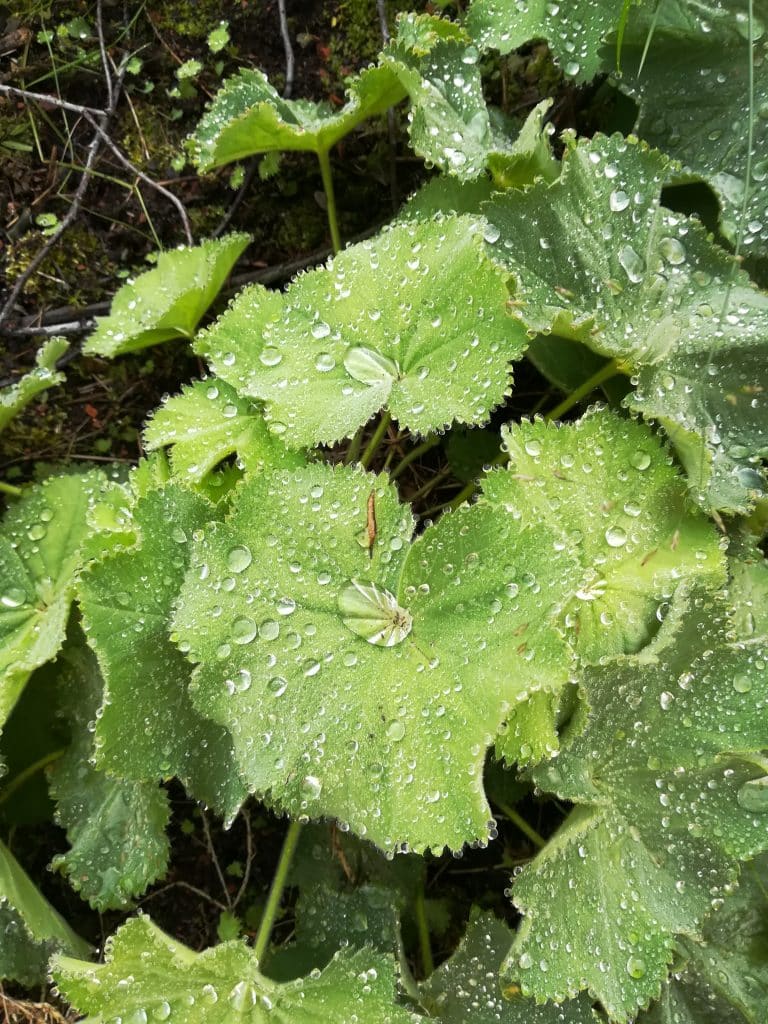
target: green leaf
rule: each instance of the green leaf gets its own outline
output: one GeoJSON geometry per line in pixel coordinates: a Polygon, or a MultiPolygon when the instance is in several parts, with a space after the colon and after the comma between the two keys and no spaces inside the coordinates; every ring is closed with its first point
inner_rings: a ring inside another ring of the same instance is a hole
{"type": "Polygon", "coordinates": [[[109,941],[104,964],[94,964],[57,955],[50,966],[57,984],[70,1003],[86,1017],[87,1024],[101,1024],[116,1019],[168,1019],[184,1024],[230,1024],[247,1019],[255,1024],[268,1020],[281,1024],[312,1024],[320,1020],[348,1024],[358,1021],[368,1024],[408,1024],[415,1016],[396,1004],[396,978],[393,959],[368,950],[339,953],[322,973],[284,984],[276,983],[262,975],[250,949],[242,942],[226,942],[197,954],[163,933],[146,916],[129,920],[109,941]]]}
{"type": "Polygon", "coordinates": [[[4,429],[13,418],[40,393],[63,382],[65,378],[64,374],[56,371],[56,362],[68,348],[68,344],[64,338],[52,338],[41,347],[36,356],[34,369],[10,386],[0,389],[0,432],[4,429]]]}
{"type": "Polygon", "coordinates": [[[78,629],[58,658],[58,686],[63,713],[70,726],[72,741],[66,753],[52,767],[49,777],[52,797],[57,801],[56,820],[66,831],[71,850],[54,858],[52,867],[63,872],[80,895],[99,911],[124,907],[165,873],[170,846],[165,832],[170,813],[167,795],[157,784],[114,778],[90,766],[93,749],[93,736],[88,724],[96,721],[103,694],[103,682],[96,659],[78,629]]]}
{"type": "Polygon", "coordinates": [[[768,9],[764,2],[755,4],[753,31],[753,52],[750,56],[748,6],[739,0],[724,0],[704,6],[690,0],[666,0],[657,9],[653,3],[632,11],[624,34],[620,86],[640,104],[636,133],[679,161],[687,173],[699,176],[712,187],[721,205],[721,231],[734,244],[743,228],[742,253],[763,256],[768,255],[768,143],[764,129],[765,97],[768,92],[768,65],[763,57],[768,9]],[[754,105],[749,104],[749,63],[753,63],[754,105]],[[747,156],[750,127],[754,145],[750,162],[747,156]],[[642,59],[652,23],[653,29],[644,63],[642,59]]]}
{"type": "Polygon", "coordinates": [[[560,162],[554,157],[545,121],[554,101],[549,98],[539,103],[528,115],[514,143],[502,145],[490,152],[486,161],[496,187],[502,189],[526,187],[540,178],[550,182],[558,178],[561,172],[560,162]]]}
{"type": "Polygon", "coordinates": [[[762,1024],[768,999],[768,916],[766,859],[762,858],[744,868],[739,889],[725,900],[722,909],[705,929],[703,941],[684,940],[677,945],[682,962],[662,990],[661,998],[642,1019],[642,1024],[729,1024],[762,1024]]]}
{"type": "Polygon", "coordinates": [[[9,509],[3,521],[0,536],[0,683],[0,727],[5,722],[32,671],[56,656],[64,638],[77,574],[82,566],[82,548],[90,532],[87,517],[88,509],[97,499],[106,477],[99,470],[81,474],[52,477],[28,490],[9,509]]]}
{"type": "Polygon", "coordinates": [[[441,429],[453,421],[474,424],[486,423],[492,410],[509,392],[511,377],[508,361],[520,357],[528,341],[524,331],[506,316],[506,276],[485,256],[482,220],[455,216],[393,225],[373,239],[348,248],[324,267],[302,275],[283,293],[255,286],[243,291],[214,326],[199,337],[195,348],[207,357],[217,374],[242,394],[264,400],[269,427],[292,447],[334,442],[351,435],[385,405],[403,428],[420,433],[441,429]]]}
{"type": "Polygon", "coordinates": [[[206,499],[172,482],[162,489],[149,491],[134,507],[134,520],[142,538],[138,547],[115,553],[93,566],[80,582],[79,597],[88,639],[97,654],[105,683],[105,695],[95,735],[98,767],[127,780],[148,781],[178,776],[196,798],[214,807],[228,820],[233,817],[246,795],[232,766],[232,743],[226,731],[199,717],[188,697],[189,664],[169,640],[168,631],[174,601],[188,565],[193,535],[216,513],[206,499]]]}
{"type": "Polygon", "coordinates": [[[598,1018],[591,1010],[589,1000],[584,997],[561,1004],[536,1005],[533,1000],[522,997],[514,987],[503,991],[498,972],[515,935],[510,928],[492,914],[473,908],[466,931],[457,949],[420,987],[422,1004],[443,1024],[582,1024],[594,1024],[598,1018]]]}
{"type": "Polygon", "coordinates": [[[570,632],[574,646],[584,660],[594,662],[607,655],[636,653],[651,639],[661,606],[667,601],[681,579],[695,580],[714,588],[725,583],[724,559],[713,524],[688,500],[685,484],[648,426],[596,408],[576,423],[561,427],[539,420],[504,428],[503,436],[510,458],[505,484],[506,510],[524,525],[546,522],[558,544],[572,552],[581,569],[557,609],[563,628],[570,632]]]}
{"type": "Polygon", "coordinates": [[[160,253],[155,267],[123,285],[113,298],[110,315],[97,319],[97,326],[84,345],[84,352],[110,358],[178,338],[192,338],[203,315],[216,297],[237,260],[249,243],[250,235],[232,234],[219,239],[206,241],[199,245],[160,253]]]}
{"type": "Polygon", "coordinates": [[[616,1021],[625,1021],[660,993],[677,935],[696,936],[706,915],[717,908],[736,880],[739,862],[768,848],[768,817],[764,791],[766,763],[759,752],[765,746],[768,681],[764,669],[767,650],[729,641],[725,608],[709,597],[695,594],[677,615],[677,629],[664,630],[654,645],[637,656],[620,658],[584,671],[584,687],[590,710],[582,729],[556,760],[533,771],[537,786],[577,805],[556,834],[514,883],[513,898],[525,917],[505,967],[507,975],[538,999],[560,999],[587,988],[616,1021]]]}
{"type": "Polygon", "coordinates": [[[411,102],[408,118],[411,143],[416,153],[444,171],[463,180],[479,176],[485,169],[487,153],[492,143],[490,120],[483,94],[482,81],[478,64],[479,55],[469,36],[457,25],[434,16],[409,13],[399,18],[397,34],[382,56],[383,67],[391,69],[406,90],[411,102]]]}
{"type": "Polygon", "coordinates": [[[372,67],[348,81],[348,100],[341,110],[306,100],[284,100],[262,72],[254,69],[241,69],[238,74],[228,79],[216,95],[189,142],[194,163],[203,172],[260,153],[290,150],[326,152],[365,119],[382,113],[405,97],[405,92],[392,70],[386,67],[372,67]]]}
{"type": "Polygon", "coordinates": [[[386,850],[405,844],[417,850],[488,840],[491,814],[481,786],[484,756],[511,707],[534,689],[556,690],[569,676],[573,656],[548,617],[564,575],[580,576],[569,552],[555,548],[548,526],[526,525],[524,538],[515,517],[504,515],[505,488],[499,482],[481,504],[445,517],[409,547],[413,519],[386,479],[356,469],[315,465],[251,479],[237,493],[229,520],[204,529],[178,603],[175,624],[177,638],[196,663],[193,700],[201,712],[230,728],[241,770],[250,787],[293,815],[336,816],[386,850]],[[354,584],[377,591],[360,597],[371,603],[369,632],[351,616],[349,590],[354,584]],[[374,495],[377,536],[370,555],[365,541],[369,495],[374,495]]]}
{"type": "Polygon", "coordinates": [[[729,547],[729,559],[730,581],[728,589],[728,597],[733,623],[737,638],[745,642],[768,642],[768,563],[753,538],[736,535],[729,547]]]}
{"type": "Polygon", "coordinates": [[[763,484],[758,465],[760,456],[768,451],[768,420],[759,383],[768,371],[768,296],[756,290],[728,255],[712,243],[699,223],[660,207],[661,186],[669,171],[666,160],[634,139],[596,137],[579,143],[568,138],[561,179],[552,184],[538,183],[524,192],[508,191],[482,208],[499,237],[492,249],[513,275],[513,312],[529,329],[583,342],[602,355],[615,358],[624,373],[639,373],[638,390],[626,400],[646,417],[659,418],[669,430],[689,473],[692,490],[706,506],[745,512],[763,484]],[[519,246],[520,237],[533,238],[537,244],[519,246]]]}
{"type": "Polygon", "coordinates": [[[14,980],[27,985],[39,984],[44,980],[47,959],[54,949],[61,949],[75,956],[83,957],[88,955],[89,947],[70,927],[64,919],[45,899],[5,845],[0,841],[0,932],[3,938],[0,948],[0,980],[14,980]]]}
{"type": "Polygon", "coordinates": [[[610,31],[618,26],[621,12],[618,0],[570,0],[560,3],[549,0],[529,0],[523,4],[520,0],[473,0],[467,15],[466,28],[482,48],[494,48],[504,55],[534,39],[546,39],[566,76],[578,82],[588,81],[605,68],[600,55],[600,43],[610,31]]]}
{"type": "Polygon", "coordinates": [[[226,458],[235,453],[246,472],[255,472],[290,461],[297,465],[298,456],[289,454],[282,444],[268,432],[261,410],[248,400],[240,398],[230,386],[219,380],[197,381],[182,389],[181,394],[167,399],[154,414],[145,429],[144,437],[147,450],[152,451],[165,446],[172,446],[170,458],[174,474],[189,482],[200,483],[226,458]]]}

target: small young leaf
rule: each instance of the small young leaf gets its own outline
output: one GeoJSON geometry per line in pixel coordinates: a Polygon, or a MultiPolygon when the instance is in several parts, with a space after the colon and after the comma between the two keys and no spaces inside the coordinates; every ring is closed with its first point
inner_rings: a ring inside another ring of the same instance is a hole
{"type": "Polygon", "coordinates": [[[507,364],[521,355],[528,341],[525,331],[506,315],[506,276],[485,256],[482,220],[456,216],[394,225],[371,240],[352,246],[323,267],[300,276],[283,294],[257,286],[245,290],[211,328],[198,337],[195,349],[205,355],[217,374],[242,394],[264,400],[270,429],[292,447],[332,443],[350,435],[385,405],[402,426],[420,434],[442,428],[453,421],[483,424],[509,391],[511,375],[507,364]]]}
{"type": "Polygon", "coordinates": [[[165,446],[171,446],[171,464],[175,475],[188,482],[199,483],[223,460],[234,453],[247,472],[258,472],[265,468],[283,464],[298,464],[299,456],[288,452],[268,431],[261,410],[248,400],[240,398],[232,388],[222,381],[212,379],[197,382],[182,389],[181,394],[167,399],[154,414],[146,427],[144,436],[147,450],[152,451],[165,446]]]}
{"type": "Polygon", "coordinates": [[[96,732],[98,767],[122,778],[145,782],[178,776],[195,797],[216,808],[227,821],[234,816],[245,795],[234,766],[231,741],[227,731],[199,717],[188,696],[190,672],[187,662],[168,639],[168,628],[174,601],[188,564],[194,533],[217,513],[205,499],[174,482],[150,492],[134,507],[134,519],[141,536],[139,547],[117,552],[93,566],[80,582],[79,599],[88,638],[98,657],[105,683],[104,701],[96,732]]]}
{"type": "Polygon", "coordinates": [[[129,920],[108,942],[105,963],[95,964],[59,955],[53,958],[51,969],[56,983],[70,1003],[93,1023],[110,1020],[166,1019],[186,1024],[231,1024],[236,1020],[272,1020],[303,1024],[315,1024],[320,1021],[348,1024],[358,1021],[373,1024],[410,1024],[415,1015],[396,1005],[396,972],[393,958],[367,950],[339,952],[322,973],[280,984],[262,975],[250,948],[242,941],[230,941],[197,953],[163,933],[146,916],[129,920]]]}
{"type": "Polygon", "coordinates": [[[43,484],[31,487],[7,512],[0,529],[0,725],[5,722],[32,671],[56,656],[64,637],[77,574],[83,565],[83,547],[91,531],[87,518],[88,509],[95,502],[106,479],[99,470],[78,475],[64,475],[47,479],[43,484]]]}
{"type": "Polygon", "coordinates": [[[170,846],[165,832],[170,813],[167,794],[155,784],[114,778],[90,766],[89,761],[93,754],[93,738],[87,724],[96,720],[103,693],[103,682],[96,660],[78,629],[68,641],[57,662],[59,691],[63,712],[70,725],[72,741],[67,751],[53,766],[50,773],[51,796],[57,801],[56,820],[66,831],[71,850],[54,858],[52,867],[63,871],[72,885],[91,905],[100,911],[125,907],[165,872],[170,846]]]}
{"type": "Polygon", "coordinates": [[[65,378],[63,373],[56,371],[56,362],[68,348],[68,344],[64,338],[52,338],[41,347],[36,356],[34,369],[27,373],[18,381],[7,387],[0,389],[0,431],[2,431],[13,418],[40,393],[63,382],[65,378]]]}
{"type": "Polygon", "coordinates": [[[768,805],[760,791],[766,768],[759,752],[765,747],[768,682],[764,670],[766,650],[729,641],[726,609],[711,598],[695,594],[679,618],[677,632],[670,630],[639,656],[620,658],[584,672],[584,685],[590,708],[585,727],[557,758],[533,771],[537,786],[577,805],[553,839],[516,880],[512,897],[526,915],[506,965],[506,974],[539,999],[560,999],[586,988],[601,1001],[613,1020],[625,1021],[658,994],[672,956],[675,935],[697,935],[702,922],[736,881],[738,862],[768,849],[768,805]]]}
{"type": "Polygon", "coordinates": [[[192,338],[200,320],[217,295],[237,260],[249,243],[250,237],[244,234],[232,234],[219,239],[206,241],[196,247],[182,248],[160,253],[155,267],[123,285],[115,295],[109,316],[97,319],[97,327],[84,344],[84,352],[110,358],[178,338],[192,338]]]}
{"type": "Polygon", "coordinates": [[[89,947],[70,927],[64,919],[45,899],[5,845],[0,841],[0,932],[2,939],[0,946],[0,980],[14,980],[30,986],[41,983],[45,977],[47,960],[53,950],[60,949],[74,956],[83,957],[88,955],[89,947]]]}

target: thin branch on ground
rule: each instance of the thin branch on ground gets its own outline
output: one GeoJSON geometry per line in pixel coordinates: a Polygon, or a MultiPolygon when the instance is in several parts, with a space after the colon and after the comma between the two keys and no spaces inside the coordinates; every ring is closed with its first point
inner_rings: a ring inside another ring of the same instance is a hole
{"type": "Polygon", "coordinates": [[[209,825],[205,811],[201,808],[200,812],[208,851],[221,885],[225,898],[228,910],[231,910],[233,906],[231,897],[227,883],[220,865],[213,841],[209,825]]]}
{"type": "Polygon", "coordinates": [[[244,823],[246,834],[246,861],[242,881],[234,900],[232,904],[233,909],[237,907],[245,893],[249,884],[254,855],[252,829],[249,812],[243,807],[240,812],[244,823]]]}
{"type": "Polygon", "coordinates": [[[110,63],[107,52],[103,29],[103,0],[97,0],[96,9],[96,26],[97,36],[107,92],[107,103],[108,109],[114,109],[114,90],[110,63]]]}
{"type": "Polygon", "coordinates": [[[285,54],[286,69],[285,74],[285,86],[283,92],[283,97],[288,100],[292,93],[294,78],[294,55],[288,26],[286,6],[285,0],[278,0],[278,9],[280,25],[280,30],[284,48],[285,54]]]}

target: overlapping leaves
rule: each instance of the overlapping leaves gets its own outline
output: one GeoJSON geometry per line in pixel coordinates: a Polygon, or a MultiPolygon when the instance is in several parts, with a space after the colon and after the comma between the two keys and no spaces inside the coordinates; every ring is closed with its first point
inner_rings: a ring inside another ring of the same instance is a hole
{"type": "Polygon", "coordinates": [[[768,329],[768,298],[754,287],[729,257],[709,240],[699,224],[660,206],[661,186],[668,168],[664,158],[631,139],[598,137],[590,141],[568,141],[561,178],[550,186],[542,182],[523,192],[509,192],[483,207],[500,236],[492,248],[514,276],[514,313],[531,328],[585,342],[597,352],[614,358],[625,372],[639,374],[638,390],[626,400],[645,416],[659,419],[667,426],[689,472],[692,488],[706,505],[743,512],[764,488],[759,459],[768,452],[768,419],[761,383],[768,369],[764,338],[768,329]],[[520,237],[533,239],[535,244],[519,246],[520,237]]]}
{"type": "Polygon", "coordinates": [[[697,936],[707,915],[729,891],[737,877],[738,863],[768,848],[765,761],[760,752],[768,745],[766,714],[768,698],[764,647],[729,640],[726,610],[713,598],[694,594],[690,607],[677,604],[675,625],[664,629],[653,647],[634,657],[609,661],[584,673],[584,688],[590,708],[585,727],[554,761],[533,772],[539,786],[577,804],[563,826],[515,883],[513,897],[525,916],[506,966],[507,974],[536,998],[563,998],[587,987],[614,1019],[625,1020],[658,994],[672,956],[675,935],[697,936]]]}
{"type": "Polygon", "coordinates": [[[393,225],[372,240],[348,248],[324,267],[302,275],[283,294],[256,285],[243,291],[214,326],[198,338],[196,349],[207,357],[216,374],[242,394],[263,400],[269,428],[292,447],[334,442],[351,435],[375,413],[385,406],[403,427],[422,433],[442,428],[454,421],[474,424],[487,421],[493,408],[502,402],[512,382],[508,363],[521,355],[528,341],[524,329],[506,316],[505,274],[485,255],[482,219],[465,216],[451,216],[393,225]]]}
{"type": "Polygon", "coordinates": [[[0,431],[2,431],[13,418],[40,393],[63,382],[64,374],[56,370],[56,362],[68,348],[67,340],[60,338],[52,338],[42,346],[36,356],[34,368],[13,384],[0,390],[0,431]]]}

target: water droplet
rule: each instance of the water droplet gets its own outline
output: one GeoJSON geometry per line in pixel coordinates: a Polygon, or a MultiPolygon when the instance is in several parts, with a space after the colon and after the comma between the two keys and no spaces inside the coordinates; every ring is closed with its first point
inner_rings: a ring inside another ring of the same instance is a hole
{"type": "Polygon", "coordinates": [[[748,693],[752,688],[752,681],[748,673],[743,673],[736,676],[733,680],[733,687],[736,692],[744,694],[748,693]]]}
{"type": "Polygon", "coordinates": [[[5,593],[0,597],[0,606],[7,608],[17,608],[26,602],[26,596],[23,590],[13,587],[7,589],[5,593]]]}
{"type": "Polygon", "coordinates": [[[768,775],[764,777],[748,781],[738,790],[737,801],[744,810],[756,813],[768,813],[768,775]]]}
{"type": "Polygon", "coordinates": [[[608,545],[613,548],[619,548],[624,546],[627,541],[627,534],[623,529],[617,526],[611,526],[605,532],[605,539],[608,545]]]}
{"type": "Polygon", "coordinates": [[[260,361],[264,366],[271,367],[277,366],[282,360],[282,353],[276,348],[272,346],[267,346],[262,351],[259,356],[260,361]]]}
{"type": "Polygon", "coordinates": [[[230,571],[237,573],[243,572],[252,563],[252,555],[249,549],[244,546],[235,546],[229,552],[227,558],[227,565],[230,571]]]}
{"type": "Polygon", "coordinates": [[[252,618],[246,617],[238,618],[233,624],[232,631],[234,642],[240,645],[244,645],[252,642],[255,638],[259,630],[257,624],[252,618]]]}
{"type": "Polygon", "coordinates": [[[629,205],[630,201],[629,196],[623,190],[619,190],[611,192],[609,199],[609,204],[611,211],[616,212],[624,211],[629,205]]]}
{"type": "Polygon", "coordinates": [[[314,323],[311,329],[311,334],[315,339],[320,340],[330,335],[331,331],[330,325],[322,321],[314,323]]]}
{"type": "Polygon", "coordinates": [[[646,964],[641,958],[635,957],[630,957],[627,962],[626,967],[627,973],[634,979],[638,980],[644,977],[646,972],[646,964]]]}
{"type": "Polygon", "coordinates": [[[320,796],[322,789],[322,783],[315,775],[306,775],[302,781],[301,788],[303,796],[307,799],[315,800],[320,796]]]}
{"type": "Polygon", "coordinates": [[[360,346],[356,346],[347,350],[343,360],[346,371],[354,379],[369,386],[389,384],[400,376],[400,370],[397,364],[393,360],[370,348],[360,346]]]}
{"type": "Polygon", "coordinates": [[[336,361],[330,353],[322,352],[315,357],[315,366],[318,371],[323,372],[328,372],[334,369],[336,365],[336,361]]]}
{"type": "Polygon", "coordinates": [[[394,720],[389,726],[386,732],[388,739],[394,742],[400,741],[404,738],[406,730],[405,725],[400,720],[394,720]]]}
{"type": "Polygon", "coordinates": [[[630,457],[630,462],[633,467],[638,470],[641,471],[648,469],[651,464],[651,457],[648,453],[641,450],[639,450],[632,453],[630,457]]]}
{"type": "Polygon", "coordinates": [[[268,619],[261,623],[259,630],[259,634],[262,639],[269,641],[277,639],[279,635],[280,629],[279,623],[277,621],[268,619]]]}

